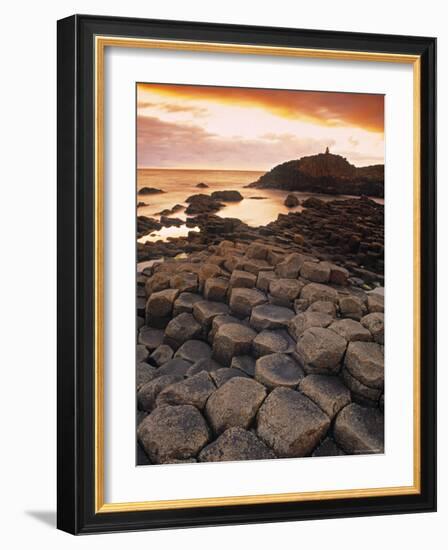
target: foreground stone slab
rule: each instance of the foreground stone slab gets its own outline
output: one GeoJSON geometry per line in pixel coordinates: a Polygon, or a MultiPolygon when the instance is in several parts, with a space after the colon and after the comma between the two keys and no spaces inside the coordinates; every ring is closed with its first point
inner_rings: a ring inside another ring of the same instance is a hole
{"type": "Polygon", "coordinates": [[[165,388],[174,383],[181,381],[184,377],[173,375],[163,375],[148,382],[141,386],[137,396],[138,406],[140,410],[150,412],[155,407],[157,395],[165,388]]]}
{"type": "Polygon", "coordinates": [[[270,355],[266,355],[257,360],[255,370],[255,378],[264,385],[270,389],[280,386],[295,388],[304,377],[304,373],[301,367],[289,356],[281,353],[275,353],[270,355]]]}
{"type": "Polygon", "coordinates": [[[335,303],[339,302],[338,301],[338,292],[334,289],[326,285],[321,284],[317,283],[309,283],[303,287],[300,296],[303,300],[304,299],[308,300],[308,303],[311,304],[317,301],[327,301],[335,303]]]}
{"type": "Polygon", "coordinates": [[[162,344],[156,348],[150,356],[150,359],[159,367],[172,358],[174,353],[172,348],[166,344],[162,344]]]}
{"type": "Polygon", "coordinates": [[[193,308],[193,314],[195,318],[198,322],[205,330],[209,330],[211,326],[213,320],[216,316],[228,314],[229,310],[227,304],[205,300],[201,300],[203,301],[196,302],[193,308]]]}
{"type": "Polygon", "coordinates": [[[294,312],[290,309],[285,307],[268,304],[255,307],[252,311],[252,314],[250,320],[250,325],[254,328],[259,331],[266,329],[275,329],[286,328],[291,318],[294,317],[294,312]]]}
{"type": "Polygon", "coordinates": [[[220,277],[216,278],[211,278],[206,280],[204,286],[204,297],[208,300],[221,302],[225,302],[228,288],[229,284],[228,280],[220,277]]]}
{"type": "Polygon", "coordinates": [[[255,372],[255,360],[252,356],[248,355],[242,355],[240,356],[236,356],[232,358],[231,368],[239,370],[252,377],[254,376],[255,372]]]}
{"type": "Polygon", "coordinates": [[[255,275],[246,271],[235,269],[232,273],[229,284],[231,288],[252,288],[256,285],[257,278],[255,275]]]}
{"type": "Polygon", "coordinates": [[[305,311],[307,312],[298,314],[289,321],[288,326],[289,334],[297,341],[306,330],[313,327],[327,328],[332,322],[333,318],[325,313],[305,311]]]}
{"type": "Polygon", "coordinates": [[[155,378],[166,375],[176,375],[184,377],[191,366],[191,363],[184,360],[180,358],[173,358],[160,367],[156,371],[155,378]]]}
{"type": "Polygon", "coordinates": [[[203,371],[212,372],[221,368],[222,368],[222,365],[218,363],[209,357],[210,358],[206,358],[200,359],[194,363],[188,370],[186,374],[188,377],[193,376],[203,371]]]}
{"type": "Polygon", "coordinates": [[[233,378],[237,378],[239,377],[246,378],[250,377],[246,373],[236,368],[223,367],[216,370],[210,372],[211,377],[213,381],[218,388],[225,384],[229,380],[233,378]]]}
{"type": "Polygon", "coordinates": [[[264,386],[252,379],[248,378],[235,377],[229,380],[210,396],[206,404],[205,413],[207,418],[215,433],[220,433],[232,427],[241,427],[247,429],[253,421],[260,406],[266,396],[267,392],[264,386]]]}
{"type": "Polygon", "coordinates": [[[230,323],[221,326],[216,333],[213,344],[213,358],[224,365],[229,366],[234,356],[250,354],[252,349],[252,342],[258,334],[249,327],[240,324],[230,323]]]}
{"type": "Polygon", "coordinates": [[[257,434],[275,453],[279,457],[300,457],[310,454],[327,432],[330,425],[330,419],[323,411],[308,398],[301,393],[285,387],[278,387],[272,391],[260,408],[257,419],[257,434]]]}
{"type": "Polygon", "coordinates": [[[304,284],[296,279],[289,279],[282,278],[271,281],[269,288],[270,294],[276,298],[283,301],[287,304],[295,300],[299,296],[300,292],[304,285],[304,284]]]}
{"type": "Polygon", "coordinates": [[[256,289],[240,288],[234,288],[231,293],[229,305],[232,313],[241,318],[250,316],[253,308],[266,302],[267,299],[264,293],[256,289]]]}
{"type": "Polygon", "coordinates": [[[340,319],[333,322],[329,327],[330,330],[332,330],[344,338],[349,342],[356,341],[371,341],[372,337],[371,333],[360,323],[351,319],[340,319]]]}
{"type": "Polygon", "coordinates": [[[335,303],[327,301],[323,301],[317,300],[319,301],[314,302],[308,307],[307,311],[311,313],[311,312],[315,312],[324,313],[328,315],[333,318],[336,317],[336,307],[335,303]]]}
{"type": "Polygon", "coordinates": [[[376,405],[381,394],[382,390],[369,387],[362,383],[350,374],[350,373],[345,366],[342,370],[342,378],[346,386],[351,390],[352,394],[352,400],[356,402],[360,401],[364,405],[370,404],[371,405],[376,405]]]}
{"type": "Polygon", "coordinates": [[[163,341],[174,349],[176,349],[188,340],[194,339],[200,337],[202,330],[201,326],[190,313],[182,313],[174,318],[167,324],[163,341]]]}
{"type": "Polygon", "coordinates": [[[139,337],[138,339],[139,343],[145,345],[148,350],[151,351],[155,350],[158,346],[162,344],[163,340],[163,336],[164,334],[163,330],[152,328],[148,326],[145,326],[140,329],[139,333],[139,337]]]}
{"type": "Polygon", "coordinates": [[[156,328],[161,328],[165,327],[172,314],[173,306],[175,300],[179,294],[179,290],[175,289],[166,289],[158,292],[154,292],[149,298],[146,304],[146,324],[147,324],[156,328]]]}
{"type": "Polygon", "coordinates": [[[367,306],[370,313],[378,312],[380,313],[384,313],[384,296],[380,294],[376,293],[369,293],[368,295],[367,302],[367,306]]]}
{"type": "Polygon", "coordinates": [[[340,363],[347,346],[346,340],[332,331],[328,329],[316,327],[306,330],[299,339],[297,346],[297,352],[304,364],[307,372],[317,374],[334,374],[339,371],[340,363]]]}
{"type": "Polygon", "coordinates": [[[198,302],[203,300],[202,296],[198,294],[186,292],[182,292],[177,298],[174,303],[173,310],[173,315],[175,316],[181,313],[192,313],[194,304],[198,302]]]}
{"type": "Polygon", "coordinates": [[[198,458],[200,462],[234,461],[247,460],[271,459],[276,457],[272,450],[267,447],[264,443],[251,432],[238,427],[227,429],[216,441],[215,441],[205,447],[200,453],[198,458]]]}
{"type": "Polygon", "coordinates": [[[136,347],[136,361],[139,362],[144,362],[148,359],[149,355],[148,349],[147,349],[145,345],[141,344],[137,344],[136,347]]]}
{"type": "Polygon", "coordinates": [[[371,342],[351,342],[348,347],[345,359],[345,365],[350,374],[362,383],[372,388],[381,389],[384,387],[384,353],[382,347],[378,344],[371,342]]]}
{"type": "Polygon", "coordinates": [[[322,409],[332,420],[339,412],[342,409],[351,402],[350,391],[336,376],[314,375],[312,374],[305,377],[300,384],[300,391],[308,397],[322,409]]]}
{"type": "Polygon", "coordinates": [[[365,313],[365,307],[362,300],[358,297],[354,296],[344,296],[339,299],[339,307],[341,315],[345,317],[359,321],[365,313]]]}
{"type": "Polygon", "coordinates": [[[348,454],[359,454],[384,453],[384,416],[378,409],[366,408],[354,403],[344,408],[339,414],[336,419],[334,427],[334,436],[337,444],[348,454]]]}
{"type": "Polygon", "coordinates": [[[281,262],[277,264],[276,271],[279,276],[283,278],[288,278],[295,279],[299,276],[300,269],[307,257],[297,253],[291,253],[284,258],[281,262]]]}
{"type": "Polygon", "coordinates": [[[208,398],[216,389],[215,385],[207,372],[203,371],[191,377],[168,386],[159,393],[156,399],[156,406],[169,405],[192,405],[202,410],[208,398]]]}
{"type": "Polygon", "coordinates": [[[313,451],[312,456],[315,457],[341,456],[345,456],[345,454],[336,444],[330,437],[326,437],[322,443],[313,451]]]}
{"type": "Polygon", "coordinates": [[[209,441],[209,431],[205,420],[196,408],[190,405],[183,405],[179,406],[163,406],[157,408],[141,422],[138,428],[138,437],[140,442],[151,461],[157,464],[171,463],[175,460],[182,460],[194,458],[209,441]]]}
{"type": "Polygon", "coordinates": [[[365,328],[369,330],[373,337],[374,341],[380,344],[384,344],[384,313],[378,312],[368,314],[361,319],[361,323],[365,328]]]}
{"type": "Polygon", "coordinates": [[[304,262],[300,270],[300,275],[304,278],[310,281],[318,283],[325,283],[329,281],[330,277],[331,271],[329,266],[323,262],[319,263],[306,261],[308,262],[304,262]]]}
{"type": "Polygon", "coordinates": [[[212,351],[211,347],[206,343],[202,341],[198,340],[188,340],[176,351],[175,356],[191,363],[194,363],[202,359],[207,359],[211,357],[212,351]]]}
{"type": "Polygon", "coordinates": [[[145,384],[153,379],[157,368],[151,366],[144,362],[139,362],[136,366],[136,385],[137,391],[145,384]]]}
{"type": "Polygon", "coordinates": [[[294,351],[295,342],[291,339],[286,331],[282,330],[265,330],[260,332],[253,341],[253,351],[255,356],[258,357],[275,353],[288,353],[294,351]]]}

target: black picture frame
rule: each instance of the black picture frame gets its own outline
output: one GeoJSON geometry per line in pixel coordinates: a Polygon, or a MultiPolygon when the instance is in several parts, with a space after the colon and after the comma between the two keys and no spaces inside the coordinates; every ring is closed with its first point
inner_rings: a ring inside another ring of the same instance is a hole
{"type": "Polygon", "coordinates": [[[59,529],[75,534],[150,529],[271,522],[436,511],[436,161],[436,42],[434,38],[201,23],[74,15],[58,22],[58,273],[58,419],[57,524],[59,529]],[[389,53],[419,56],[421,63],[420,156],[421,236],[421,315],[420,319],[421,349],[421,448],[421,490],[419,494],[369,497],[180,509],[112,512],[95,513],[94,368],[94,261],[95,201],[94,182],[94,65],[93,46],[96,35],[145,38],[317,49],[389,53]]]}

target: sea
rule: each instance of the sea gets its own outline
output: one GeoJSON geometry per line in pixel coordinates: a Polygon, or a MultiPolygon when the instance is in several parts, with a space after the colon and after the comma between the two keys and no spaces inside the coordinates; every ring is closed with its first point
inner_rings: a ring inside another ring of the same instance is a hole
{"type": "MultiPolygon", "coordinates": [[[[215,213],[219,216],[237,218],[252,227],[263,226],[277,219],[278,214],[298,211],[302,211],[302,207],[287,208],[283,203],[286,196],[290,192],[282,190],[247,188],[248,184],[257,180],[264,172],[252,171],[176,169],[151,169],[146,168],[137,170],[137,190],[146,187],[153,187],[163,190],[164,193],[149,195],[138,195],[137,200],[148,204],[138,208],[137,215],[143,215],[159,219],[158,213],[165,209],[170,209],[177,204],[188,205],[185,201],[189,196],[199,193],[209,194],[218,190],[238,190],[245,199],[239,202],[228,202],[224,208],[215,213]],[[207,184],[208,188],[202,189],[197,187],[198,182],[207,184]]],[[[171,238],[185,236],[193,229],[184,226],[177,227],[163,228],[139,239],[139,242],[154,242],[160,240],[165,241],[171,238]]],[[[337,199],[354,198],[348,195],[328,195],[297,192],[293,193],[301,200],[315,196],[325,201],[337,199]]],[[[171,216],[186,220],[185,211],[181,210],[171,216]]],[[[382,203],[382,199],[373,198],[382,203]]]]}

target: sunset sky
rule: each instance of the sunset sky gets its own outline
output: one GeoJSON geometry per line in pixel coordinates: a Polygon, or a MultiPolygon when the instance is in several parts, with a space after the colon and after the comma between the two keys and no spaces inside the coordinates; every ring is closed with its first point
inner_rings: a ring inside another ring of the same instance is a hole
{"type": "Polygon", "coordinates": [[[328,146],[331,152],[346,157],[353,165],[362,166],[384,162],[384,96],[378,95],[217,87],[150,84],[137,84],[137,167],[248,170],[267,170],[282,162],[321,152],[328,146]]]}

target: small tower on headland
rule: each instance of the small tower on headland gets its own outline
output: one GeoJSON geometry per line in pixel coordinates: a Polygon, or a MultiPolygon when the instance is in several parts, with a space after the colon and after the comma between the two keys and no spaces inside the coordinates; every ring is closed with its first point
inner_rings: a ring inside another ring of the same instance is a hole
{"type": "Polygon", "coordinates": [[[327,145],[325,152],[326,155],[330,154],[329,149],[329,148],[327,145]]]}

